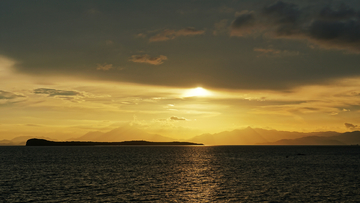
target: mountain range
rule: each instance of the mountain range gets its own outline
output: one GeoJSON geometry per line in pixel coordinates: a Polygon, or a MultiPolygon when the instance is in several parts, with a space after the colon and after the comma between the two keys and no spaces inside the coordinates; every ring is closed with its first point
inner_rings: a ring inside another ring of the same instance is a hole
{"type": "MultiPolygon", "coordinates": [[[[311,133],[297,132],[281,131],[247,127],[243,129],[238,129],[231,131],[225,131],[217,133],[199,135],[187,140],[178,140],[160,135],[148,133],[140,129],[127,124],[106,132],[95,131],[89,132],[79,137],[66,140],[69,141],[86,141],[109,142],[117,142],[135,140],[143,140],[157,142],[186,141],[191,142],[202,143],[206,145],[355,145],[360,144],[360,131],[347,132],[343,133],[335,132],[331,131],[327,132],[309,132],[311,133]]],[[[25,136],[17,137],[11,140],[0,140],[0,145],[24,145],[27,140],[35,137],[25,136]]],[[[55,140],[50,138],[38,137],[49,140],[55,140]]]]}
{"type": "Polygon", "coordinates": [[[207,145],[351,145],[360,143],[360,131],[341,133],[331,131],[327,132],[312,132],[308,133],[298,132],[281,131],[247,127],[248,128],[243,129],[239,129],[231,131],[226,131],[218,133],[212,134],[205,134],[194,137],[189,141],[197,142],[201,142],[207,145]]]}
{"type": "Polygon", "coordinates": [[[132,126],[128,124],[126,124],[120,127],[119,127],[107,132],[94,131],[86,133],[86,134],[80,137],[70,139],[69,141],[73,140],[80,141],[89,141],[110,142],[118,142],[122,141],[139,140],[143,140],[157,142],[167,142],[174,141],[174,139],[156,134],[151,134],[144,131],[138,128],[132,126]]]}

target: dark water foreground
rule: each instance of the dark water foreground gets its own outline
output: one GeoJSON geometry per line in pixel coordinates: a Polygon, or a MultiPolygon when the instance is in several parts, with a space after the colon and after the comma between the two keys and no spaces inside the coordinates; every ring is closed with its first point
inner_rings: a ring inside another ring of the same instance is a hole
{"type": "Polygon", "coordinates": [[[170,202],[182,202],[186,201],[195,202],[251,202],[262,201],[285,202],[313,202],[317,201],[350,202],[360,200],[360,147],[321,147],[277,146],[226,146],[222,147],[194,146],[163,146],[159,147],[149,146],[122,146],[106,147],[0,147],[0,202],[124,202],[131,201],[170,202]]]}

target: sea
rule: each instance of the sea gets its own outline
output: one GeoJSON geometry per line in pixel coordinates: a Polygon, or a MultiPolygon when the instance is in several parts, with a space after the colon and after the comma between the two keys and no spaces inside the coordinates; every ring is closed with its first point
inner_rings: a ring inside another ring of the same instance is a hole
{"type": "Polygon", "coordinates": [[[179,202],[360,202],[360,147],[356,146],[99,146],[29,147],[21,146],[11,147],[0,147],[0,202],[179,202]]]}

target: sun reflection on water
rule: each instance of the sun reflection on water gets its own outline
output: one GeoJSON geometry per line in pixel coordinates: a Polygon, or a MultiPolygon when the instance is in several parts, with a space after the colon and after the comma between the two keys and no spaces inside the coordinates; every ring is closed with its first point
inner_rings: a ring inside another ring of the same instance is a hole
{"type": "Polygon", "coordinates": [[[185,149],[182,155],[178,157],[180,162],[184,162],[178,170],[181,170],[180,175],[178,178],[178,183],[179,187],[176,192],[177,199],[186,201],[193,200],[200,200],[203,202],[210,201],[213,199],[213,195],[217,188],[217,184],[215,179],[216,175],[214,170],[210,166],[213,158],[212,153],[209,153],[210,147],[205,147],[197,148],[190,147],[185,149]]]}

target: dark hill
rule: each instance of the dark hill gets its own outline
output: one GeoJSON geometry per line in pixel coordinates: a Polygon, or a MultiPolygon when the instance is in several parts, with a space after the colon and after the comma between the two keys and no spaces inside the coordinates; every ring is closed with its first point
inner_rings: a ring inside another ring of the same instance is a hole
{"type": "Polygon", "coordinates": [[[265,143],[268,145],[346,145],[346,144],[337,140],[331,139],[325,137],[315,136],[306,136],[308,137],[304,137],[295,139],[283,139],[275,142],[269,143],[265,143]]]}
{"type": "Polygon", "coordinates": [[[337,140],[344,143],[351,145],[355,145],[360,144],[360,131],[355,131],[351,132],[346,132],[339,135],[333,136],[329,138],[336,140],[337,140]]]}
{"type": "Polygon", "coordinates": [[[114,142],[82,142],[78,141],[58,142],[50,141],[43,139],[30,139],[26,142],[26,146],[88,146],[109,145],[204,145],[199,143],[185,142],[156,142],[142,141],[144,140],[138,141],[134,141],[114,142]]]}

